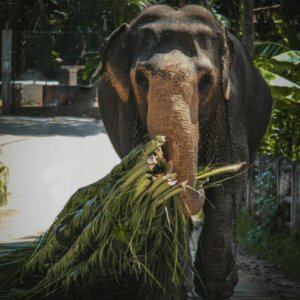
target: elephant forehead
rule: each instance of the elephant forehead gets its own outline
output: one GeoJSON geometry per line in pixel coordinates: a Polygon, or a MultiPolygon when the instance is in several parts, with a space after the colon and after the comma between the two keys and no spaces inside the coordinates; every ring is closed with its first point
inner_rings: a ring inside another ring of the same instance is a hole
{"type": "Polygon", "coordinates": [[[216,32],[212,28],[201,22],[191,20],[187,18],[181,19],[176,19],[162,18],[157,21],[152,23],[146,24],[140,27],[140,32],[145,32],[149,33],[149,30],[155,32],[157,36],[161,36],[165,33],[177,33],[175,34],[181,33],[193,35],[200,35],[205,36],[211,38],[216,38],[216,32]]]}
{"type": "Polygon", "coordinates": [[[190,29],[196,28],[198,24],[199,25],[207,25],[202,28],[209,35],[213,35],[219,30],[220,26],[213,15],[210,11],[204,8],[197,5],[190,5],[186,6],[179,10],[163,5],[157,5],[148,8],[141,12],[139,16],[135,19],[131,25],[135,32],[135,30],[144,26],[153,25],[157,29],[163,28],[167,26],[175,26],[179,27],[181,26],[192,25],[190,29]]]}
{"type": "Polygon", "coordinates": [[[165,28],[160,34],[149,29],[141,31],[136,37],[132,45],[132,57],[136,58],[136,64],[151,62],[156,66],[165,62],[170,61],[174,64],[195,65],[198,69],[211,68],[214,61],[218,56],[218,51],[216,51],[216,43],[210,38],[201,33],[193,35],[188,30],[179,32],[173,29],[169,29],[165,28]]]}

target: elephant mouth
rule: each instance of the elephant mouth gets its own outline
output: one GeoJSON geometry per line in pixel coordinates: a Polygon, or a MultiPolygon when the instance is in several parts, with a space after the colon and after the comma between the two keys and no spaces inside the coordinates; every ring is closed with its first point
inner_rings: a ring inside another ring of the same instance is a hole
{"type": "MultiPolygon", "coordinates": [[[[184,172],[180,171],[187,168],[184,164],[177,163],[177,157],[170,155],[170,148],[166,142],[162,147],[161,152],[161,156],[165,157],[165,161],[168,166],[172,166],[172,173],[176,173],[176,181],[182,183],[184,190],[180,194],[178,198],[179,201],[184,214],[187,216],[190,215],[194,215],[198,213],[202,208],[204,204],[205,200],[205,195],[204,190],[201,185],[199,190],[197,187],[197,173],[195,170],[191,170],[191,172],[184,172]]],[[[197,161],[193,163],[195,164],[197,170],[197,161]]],[[[169,140],[163,136],[167,142],[169,140]]]]}
{"type": "MultiPolygon", "coordinates": [[[[203,207],[205,200],[205,193],[203,188],[198,190],[198,189],[192,187],[187,184],[185,185],[185,189],[182,193],[183,198],[184,196],[185,203],[187,206],[189,210],[187,214],[186,212],[185,215],[189,214],[194,215],[200,212],[200,211],[203,207]]],[[[184,205],[184,203],[181,203],[181,205],[184,205]]],[[[185,208],[184,211],[185,212],[185,208]]]]}

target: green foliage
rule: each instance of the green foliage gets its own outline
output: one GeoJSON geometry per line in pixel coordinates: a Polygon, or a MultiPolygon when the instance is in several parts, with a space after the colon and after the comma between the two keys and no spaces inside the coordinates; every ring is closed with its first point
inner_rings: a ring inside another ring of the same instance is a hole
{"type": "Polygon", "coordinates": [[[99,75],[93,78],[92,77],[97,68],[99,64],[100,59],[100,55],[98,54],[94,56],[86,63],[85,68],[82,73],[82,78],[83,80],[92,79],[93,81],[94,82],[98,80],[101,76],[99,75]]]}
{"type": "Polygon", "coordinates": [[[271,119],[266,132],[260,144],[258,152],[259,155],[267,154],[269,155],[273,155],[276,157],[281,156],[287,156],[293,160],[300,156],[300,148],[298,144],[296,148],[296,143],[299,138],[300,134],[300,103],[291,103],[287,108],[285,103],[282,101],[284,107],[280,109],[278,108],[273,109],[271,119]]]}
{"type": "Polygon", "coordinates": [[[280,0],[254,0],[254,13],[255,21],[254,25],[255,39],[257,41],[268,41],[277,43],[281,38],[279,34],[277,33],[275,23],[271,20],[270,16],[279,9],[278,6],[280,0]]]}
{"type": "Polygon", "coordinates": [[[137,1],[140,8],[140,9],[144,9],[153,5],[162,4],[168,5],[173,7],[177,6],[177,0],[163,1],[165,0],[143,0],[141,1],[137,1]]]}
{"type": "MultiPolygon", "coordinates": [[[[218,1],[219,2],[221,1],[219,0],[189,0],[191,1],[186,0],[185,2],[186,4],[199,5],[205,7],[209,9],[212,9],[218,1]]],[[[176,0],[174,1],[172,1],[174,3],[175,1],[175,6],[177,6],[178,1],[176,0]]],[[[166,2],[170,2],[171,1],[166,1],[166,2]]]]}
{"type": "Polygon", "coordinates": [[[291,28],[286,26],[285,22],[277,14],[273,14],[272,18],[276,23],[276,30],[286,42],[287,46],[279,44],[267,42],[263,42],[255,43],[255,49],[254,62],[259,71],[268,83],[273,97],[273,110],[270,122],[266,132],[260,144],[258,154],[272,154],[276,156],[284,155],[293,159],[297,158],[300,154],[300,149],[297,141],[300,136],[300,67],[300,54],[298,42],[300,41],[299,36],[295,34],[291,28]]]}
{"type": "Polygon", "coordinates": [[[237,230],[238,240],[241,246],[248,246],[250,250],[257,251],[264,251],[268,259],[283,261],[285,269],[291,269],[300,274],[300,243],[296,236],[296,230],[290,230],[283,226],[284,223],[290,220],[290,205],[276,194],[276,186],[274,172],[274,168],[271,163],[268,167],[266,172],[262,174],[261,178],[254,181],[264,194],[255,203],[260,203],[261,211],[266,205],[270,210],[270,214],[266,216],[261,227],[255,212],[250,215],[243,209],[237,220],[237,230]]]}
{"type": "Polygon", "coordinates": [[[222,0],[213,5],[213,9],[219,21],[223,21],[221,23],[225,24],[237,37],[239,37],[241,29],[242,19],[242,13],[241,15],[242,9],[242,1],[240,0],[234,0],[236,1],[228,0],[222,0]]]}
{"type": "MultiPolygon", "coordinates": [[[[289,104],[293,101],[295,102],[300,100],[300,80],[299,82],[300,74],[300,51],[289,51],[269,58],[262,55],[254,55],[254,63],[269,85],[272,94],[276,99],[281,100],[289,104]]],[[[264,50],[261,46],[261,53],[266,53],[268,45],[264,50]]]]}
{"type": "Polygon", "coordinates": [[[259,252],[259,253],[263,252],[268,260],[272,260],[276,262],[280,261],[284,270],[290,272],[290,271],[294,272],[300,276],[300,242],[296,238],[294,234],[290,235],[286,235],[285,233],[278,233],[270,234],[270,232],[258,231],[256,232],[257,227],[259,227],[259,222],[254,212],[250,216],[243,208],[237,219],[237,236],[239,244],[244,247],[248,247],[252,251],[259,252]]]}
{"type": "Polygon", "coordinates": [[[286,42],[287,46],[285,46],[273,43],[255,43],[255,52],[254,63],[269,84],[273,97],[289,104],[293,101],[295,102],[300,100],[300,51],[300,41],[298,37],[291,28],[287,26],[277,14],[273,14],[272,18],[276,23],[276,28],[278,32],[286,42]]]}
{"type": "Polygon", "coordinates": [[[288,47],[292,49],[299,50],[300,50],[300,39],[299,41],[300,36],[299,33],[295,32],[293,27],[281,17],[277,14],[275,12],[272,16],[272,18],[276,25],[276,28],[281,37],[284,39],[287,44],[288,47]]]}
{"type": "Polygon", "coordinates": [[[214,14],[219,22],[220,23],[224,25],[228,28],[230,28],[230,19],[229,21],[228,17],[225,16],[216,12],[218,11],[214,8],[212,8],[212,10],[214,13],[214,14]]]}
{"type": "MultiPolygon", "coordinates": [[[[147,282],[141,291],[143,295],[139,298],[144,299],[146,294],[159,298],[168,290],[172,278],[178,288],[179,276],[186,280],[185,276],[181,275],[182,269],[177,259],[179,248],[186,254],[186,248],[180,244],[186,245],[186,222],[180,207],[179,201],[176,197],[172,208],[170,199],[184,189],[181,183],[167,184],[174,181],[174,174],[166,175],[163,167],[150,160],[148,156],[154,154],[163,143],[163,138],[157,137],[146,144],[135,149],[127,156],[104,178],[86,187],[80,189],[71,197],[50,228],[39,240],[28,246],[18,248],[8,254],[0,255],[0,294],[14,296],[39,296],[51,293],[58,297],[66,293],[70,296],[76,295],[86,299],[101,294],[101,299],[123,299],[129,296],[134,299],[142,283],[147,282]],[[13,281],[23,284],[34,283],[34,288],[16,292],[8,290],[13,281]],[[174,219],[170,216],[176,212],[174,219]],[[165,176],[155,176],[159,173],[165,176]]],[[[187,283],[191,291],[191,285],[187,283]]]]}
{"type": "Polygon", "coordinates": [[[240,16],[238,24],[239,24],[239,32],[238,36],[240,36],[241,37],[243,33],[243,10],[244,6],[243,4],[243,0],[238,1],[238,0],[236,2],[239,9],[239,14],[240,16]]]}
{"type": "Polygon", "coordinates": [[[239,243],[242,246],[248,246],[247,240],[247,236],[248,232],[254,230],[259,225],[259,221],[254,211],[250,216],[245,210],[245,208],[242,208],[242,209],[238,216],[237,221],[237,235],[239,243]]]}
{"type": "Polygon", "coordinates": [[[112,12],[112,17],[108,19],[108,24],[113,22],[114,27],[108,27],[108,30],[114,30],[118,28],[121,24],[126,23],[130,23],[130,22],[136,15],[138,11],[140,11],[144,2],[149,2],[149,1],[127,0],[111,0],[108,5],[108,9],[112,12]]]}
{"type": "MultiPolygon", "coordinates": [[[[83,79],[89,80],[95,68],[91,69],[88,63],[92,58],[91,53],[98,51],[103,41],[103,36],[108,35],[123,23],[129,23],[143,7],[143,3],[156,3],[160,1],[116,0],[67,0],[60,0],[37,3],[36,1],[22,0],[16,0],[13,7],[17,8],[12,15],[8,8],[2,20],[3,28],[8,24],[12,24],[14,30],[21,30],[28,29],[28,33],[21,34],[15,37],[14,72],[16,77],[28,69],[35,68],[50,69],[54,70],[62,64],[68,65],[79,64],[87,64],[87,70],[84,71],[83,79]],[[33,30],[38,31],[42,30],[50,33],[49,34],[33,35],[29,32],[33,30]],[[97,33],[104,30],[104,21],[105,17],[107,21],[107,33],[97,33]],[[57,34],[60,32],[72,32],[75,34],[57,34]],[[31,46],[38,44],[38,47],[31,46]],[[51,32],[56,32],[56,34],[51,34],[51,32]],[[100,45],[97,44],[99,39],[100,45]],[[16,26],[20,21],[20,25],[16,26]]],[[[50,78],[54,73],[49,71],[50,78]]]]}
{"type": "MultiPolygon", "coordinates": [[[[283,226],[284,222],[288,222],[290,219],[290,205],[285,200],[281,199],[279,195],[277,195],[275,177],[273,164],[269,164],[266,172],[262,174],[261,178],[254,181],[257,182],[257,187],[260,188],[262,193],[263,193],[263,197],[258,198],[255,203],[260,205],[260,212],[267,206],[270,212],[266,217],[262,225],[259,229],[254,229],[253,234],[255,234],[261,231],[269,231],[270,233],[277,232],[281,231],[285,229],[283,226]]],[[[249,232],[250,239],[253,233],[249,232]]]]}
{"type": "Polygon", "coordinates": [[[255,42],[254,47],[254,55],[257,56],[263,56],[269,58],[285,52],[290,50],[289,48],[283,45],[278,43],[268,42],[255,42]]]}
{"type": "MultiPolygon", "coordinates": [[[[171,282],[178,290],[179,280],[185,281],[191,293],[195,296],[178,260],[180,251],[181,255],[189,259],[187,253],[187,224],[178,199],[178,194],[183,191],[185,184],[175,181],[176,173],[171,173],[172,165],[163,158],[161,147],[165,140],[161,137],[157,137],[144,145],[139,146],[132,151],[106,176],[100,180],[77,191],[69,200],[46,233],[29,245],[11,250],[11,246],[1,246],[10,252],[0,256],[0,295],[11,299],[15,296],[42,296],[50,293],[58,297],[63,294],[88,299],[100,294],[102,299],[114,299],[135,298],[137,291],[142,293],[138,299],[145,299],[147,294],[152,299],[160,299],[170,289],[171,282]],[[25,289],[14,291],[9,289],[14,283],[26,285],[25,289]],[[27,284],[34,284],[29,289],[27,284]],[[142,287],[143,282],[148,283],[142,287]]],[[[202,167],[197,170],[197,178],[204,180],[200,184],[204,183],[208,177],[227,172],[235,172],[241,168],[244,163],[216,168],[212,166],[202,167]]],[[[217,186],[221,182],[216,182],[202,188],[217,186]]],[[[194,273],[199,276],[195,268],[194,273]]]]}

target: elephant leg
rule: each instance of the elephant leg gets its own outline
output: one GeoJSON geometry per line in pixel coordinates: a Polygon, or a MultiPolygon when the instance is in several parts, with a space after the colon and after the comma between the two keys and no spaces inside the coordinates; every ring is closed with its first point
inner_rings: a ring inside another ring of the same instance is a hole
{"type": "MultiPolygon", "coordinates": [[[[206,196],[215,207],[214,209],[207,200],[204,205],[205,222],[198,242],[198,246],[195,263],[195,267],[203,283],[194,274],[195,291],[205,299],[228,299],[234,292],[234,288],[237,284],[239,279],[237,267],[235,266],[232,273],[229,275],[230,270],[234,257],[233,236],[232,232],[233,226],[233,187],[232,183],[235,179],[231,179],[223,182],[224,192],[222,187],[215,188],[206,190],[206,196]]],[[[245,185],[246,173],[236,177],[236,202],[237,206],[242,196],[242,192],[245,185]]],[[[218,180],[228,177],[228,175],[220,175],[218,180]]]]}

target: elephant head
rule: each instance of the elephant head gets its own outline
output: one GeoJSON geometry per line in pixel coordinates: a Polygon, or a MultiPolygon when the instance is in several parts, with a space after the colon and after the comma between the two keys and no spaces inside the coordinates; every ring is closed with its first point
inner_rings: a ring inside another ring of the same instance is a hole
{"type": "Polygon", "coordinates": [[[230,81],[229,73],[234,57],[232,41],[229,39],[226,27],[220,25],[212,14],[207,10],[198,6],[186,6],[179,10],[163,5],[156,5],[141,12],[130,24],[123,24],[105,41],[100,50],[101,61],[94,76],[100,73],[105,79],[116,91],[120,100],[126,105],[131,102],[136,105],[139,117],[150,138],[161,134],[167,138],[163,148],[166,158],[172,161],[178,181],[183,182],[188,180],[188,186],[183,193],[189,212],[180,198],[184,214],[196,214],[203,206],[204,196],[195,189],[196,183],[196,171],[200,160],[198,156],[199,145],[205,136],[207,127],[211,122],[218,103],[222,99],[230,100],[230,81]]]}

